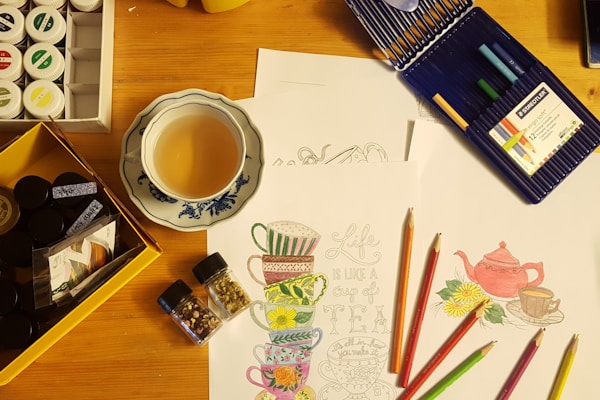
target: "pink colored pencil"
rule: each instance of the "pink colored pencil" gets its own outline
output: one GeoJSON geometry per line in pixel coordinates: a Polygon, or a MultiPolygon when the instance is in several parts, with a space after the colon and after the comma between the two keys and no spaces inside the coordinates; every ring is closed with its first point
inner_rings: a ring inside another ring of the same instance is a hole
{"type": "Polygon", "coordinates": [[[514,390],[530,362],[537,351],[540,345],[544,335],[544,330],[542,327],[529,343],[525,349],[518,362],[509,376],[502,389],[496,399],[497,400],[507,400],[514,390]]]}
{"type": "Polygon", "coordinates": [[[400,386],[406,388],[408,383],[422,324],[435,272],[440,251],[441,241],[441,234],[437,233],[435,240],[434,245],[430,253],[428,261],[418,297],[416,310],[412,320],[411,328],[406,347],[399,379],[400,386]]]}

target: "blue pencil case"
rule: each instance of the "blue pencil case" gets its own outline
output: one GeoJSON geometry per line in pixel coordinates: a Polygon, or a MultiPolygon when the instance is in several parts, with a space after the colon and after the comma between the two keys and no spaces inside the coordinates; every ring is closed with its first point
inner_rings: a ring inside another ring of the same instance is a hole
{"type": "Polygon", "coordinates": [[[453,123],[471,144],[475,146],[518,191],[529,203],[539,203],[571,173],[580,163],[600,145],[600,123],[551,71],[486,13],[481,8],[473,7],[471,0],[420,0],[415,11],[401,11],[380,0],[345,0],[347,4],[377,45],[408,84],[453,123]]]}

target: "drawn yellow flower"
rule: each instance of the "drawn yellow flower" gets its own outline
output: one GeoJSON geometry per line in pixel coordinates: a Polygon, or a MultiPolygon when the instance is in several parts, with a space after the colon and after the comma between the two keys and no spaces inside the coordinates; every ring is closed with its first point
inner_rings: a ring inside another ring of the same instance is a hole
{"type": "Polygon", "coordinates": [[[295,309],[282,306],[277,306],[276,310],[268,311],[267,316],[271,330],[281,330],[294,328],[296,327],[296,323],[295,319],[297,315],[295,309]]]}
{"type": "Polygon", "coordinates": [[[482,290],[477,284],[470,282],[463,282],[459,287],[454,294],[455,299],[460,302],[465,302],[470,303],[475,302],[480,303],[479,299],[480,299],[483,294],[482,290]]]}
{"type": "Polygon", "coordinates": [[[456,300],[455,297],[452,297],[445,302],[444,303],[444,310],[449,316],[456,317],[461,317],[465,315],[469,312],[470,304],[462,302],[456,300]]]}

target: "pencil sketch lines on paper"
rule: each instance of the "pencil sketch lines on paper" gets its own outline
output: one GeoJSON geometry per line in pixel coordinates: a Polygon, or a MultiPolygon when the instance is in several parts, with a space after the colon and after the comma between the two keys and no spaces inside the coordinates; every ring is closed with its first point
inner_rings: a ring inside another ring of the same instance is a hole
{"type": "Polygon", "coordinates": [[[460,317],[466,314],[483,301],[490,300],[484,319],[495,324],[502,324],[506,322],[507,315],[504,308],[508,310],[512,316],[529,325],[544,326],[561,322],[565,317],[559,309],[560,299],[554,299],[554,293],[551,289],[540,286],[544,279],[545,275],[543,262],[527,262],[522,264],[507,250],[505,241],[501,241],[498,248],[484,255],[482,259],[473,266],[470,262],[468,256],[460,249],[454,254],[461,258],[468,280],[455,279],[446,281],[446,286],[437,293],[443,301],[441,305],[445,313],[451,316],[460,317]]]}
{"type": "Polygon", "coordinates": [[[257,300],[252,303],[249,311],[254,322],[269,334],[265,343],[257,343],[252,351],[259,364],[249,366],[246,371],[246,380],[263,390],[254,398],[264,400],[270,399],[285,400],[315,399],[315,391],[307,384],[313,352],[324,336],[321,328],[313,326],[318,303],[327,290],[327,275],[314,271],[314,258],[313,253],[322,236],[310,227],[294,221],[282,220],[265,224],[258,222],[252,225],[251,230],[252,241],[263,254],[249,256],[246,266],[252,279],[262,287],[265,295],[264,300],[257,300]],[[260,265],[262,273],[256,273],[253,269],[253,265],[260,265]]]}
{"type": "Polygon", "coordinates": [[[328,243],[332,243],[325,249],[325,258],[329,260],[329,277],[331,292],[319,311],[327,316],[326,325],[322,326],[331,339],[336,338],[334,342],[329,342],[325,359],[318,364],[318,374],[325,384],[319,388],[317,395],[318,400],[364,399],[389,400],[396,398],[396,390],[392,384],[386,382],[383,375],[388,358],[391,329],[389,299],[391,289],[383,290],[382,286],[388,282],[389,276],[383,273],[381,282],[378,266],[383,258],[379,248],[383,245],[371,225],[352,223],[342,229],[331,233],[328,243]]]}
{"type": "Polygon", "coordinates": [[[329,383],[324,386],[319,390],[318,399],[327,400],[355,399],[390,400],[395,398],[396,390],[392,385],[380,379],[388,358],[388,347],[386,343],[373,337],[361,336],[351,336],[338,340],[330,345],[327,351],[327,358],[319,363],[318,368],[319,375],[329,383]]]}
{"type": "Polygon", "coordinates": [[[376,163],[388,161],[388,155],[385,149],[380,145],[376,143],[368,143],[363,146],[356,145],[352,145],[341,150],[331,150],[332,144],[325,144],[318,152],[307,146],[300,147],[297,152],[297,159],[293,159],[286,161],[279,156],[272,165],[278,166],[283,165],[294,165],[298,164],[303,165],[330,164],[344,164],[369,162],[376,163]]]}
{"type": "Polygon", "coordinates": [[[337,243],[337,247],[327,249],[324,256],[329,259],[334,259],[339,256],[343,256],[357,264],[367,266],[376,264],[383,257],[379,251],[375,251],[369,252],[369,249],[377,247],[380,243],[370,232],[370,225],[366,224],[360,231],[356,223],[351,223],[344,233],[334,232],[332,235],[333,242],[337,243]]]}

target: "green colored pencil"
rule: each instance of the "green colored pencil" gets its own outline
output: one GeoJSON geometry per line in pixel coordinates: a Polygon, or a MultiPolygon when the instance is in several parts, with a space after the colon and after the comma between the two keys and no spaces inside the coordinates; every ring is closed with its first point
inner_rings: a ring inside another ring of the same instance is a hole
{"type": "Polygon", "coordinates": [[[492,349],[496,342],[495,340],[487,345],[477,350],[466,359],[442,379],[420,398],[423,400],[429,400],[434,399],[437,397],[447,388],[471,368],[477,363],[492,349]]]}

